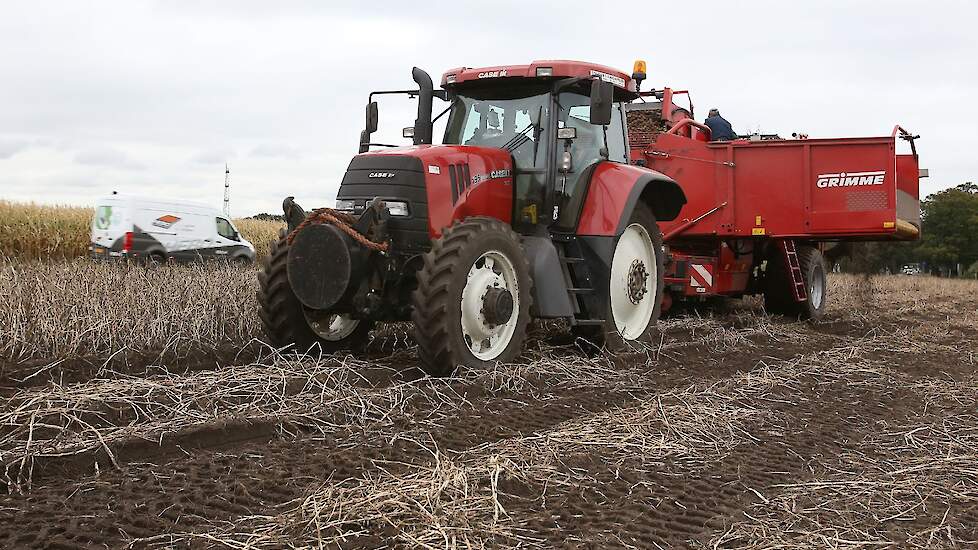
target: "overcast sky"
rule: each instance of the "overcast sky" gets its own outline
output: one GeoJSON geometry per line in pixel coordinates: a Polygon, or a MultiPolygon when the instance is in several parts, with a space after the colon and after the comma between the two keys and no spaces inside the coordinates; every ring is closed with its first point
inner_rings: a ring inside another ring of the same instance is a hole
{"type": "MultiPolygon", "coordinates": [[[[333,2],[319,1],[57,2],[4,0],[0,6],[0,199],[85,205],[111,191],[192,198],[221,206],[225,161],[232,170],[232,215],[241,216],[263,211],[279,212],[282,197],[292,195],[308,207],[331,204],[343,172],[356,149],[367,95],[371,90],[412,87],[411,66],[428,69],[436,82],[447,67],[528,63],[535,59],[583,59],[630,71],[634,58],[648,60],[648,87],[690,88],[699,120],[715,105],[740,133],[756,130],[787,135],[799,130],[816,137],[888,135],[896,122],[920,134],[921,165],[930,169],[922,195],[978,177],[978,117],[978,39],[974,32],[978,7],[966,1],[804,2],[528,2],[333,2]]],[[[394,101],[380,105],[380,126],[394,135],[413,122],[412,104],[394,101]]]]}

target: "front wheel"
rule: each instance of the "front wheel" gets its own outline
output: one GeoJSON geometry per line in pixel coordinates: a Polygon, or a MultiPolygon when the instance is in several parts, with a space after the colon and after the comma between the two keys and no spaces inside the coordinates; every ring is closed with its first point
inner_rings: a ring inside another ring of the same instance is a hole
{"type": "Polygon", "coordinates": [[[575,327],[574,334],[583,340],[587,347],[606,348],[612,351],[623,351],[638,347],[635,343],[647,340],[661,312],[664,285],[662,237],[653,214],[645,204],[639,203],[635,208],[624,231],[618,238],[612,258],[607,296],[608,307],[603,325],[596,327],[575,327]]]}
{"type": "Polygon", "coordinates": [[[353,319],[348,316],[307,308],[296,298],[289,281],[287,268],[288,248],[287,235],[283,229],[277,242],[272,243],[270,252],[263,262],[259,278],[260,288],[258,293],[259,313],[266,335],[273,345],[280,347],[294,346],[293,350],[299,353],[331,352],[346,349],[360,349],[366,345],[373,325],[371,321],[353,319]]]}
{"type": "Polygon", "coordinates": [[[508,225],[492,218],[474,217],[454,224],[432,243],[432,249],[423,256],[423,264],[417,275],[418,286],[413,295],[413,318],[421,363],[427,373],[434,376],[448,375],[458,365],[479,368],[498,362],[510,362],[520,354],[525,337],[531,301],[529,266],[518,236],[508,225]]]}

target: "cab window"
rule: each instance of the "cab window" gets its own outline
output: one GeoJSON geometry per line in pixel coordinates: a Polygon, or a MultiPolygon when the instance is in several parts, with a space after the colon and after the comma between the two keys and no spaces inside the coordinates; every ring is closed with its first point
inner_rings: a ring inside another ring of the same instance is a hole
{"type": "Polygon", "coordinates": [[[237,233],[229,221],[223,218],[218,217],[216,220],[217,233],[221,236],[228,239],[237,241],[238,239],[237,233]]]}

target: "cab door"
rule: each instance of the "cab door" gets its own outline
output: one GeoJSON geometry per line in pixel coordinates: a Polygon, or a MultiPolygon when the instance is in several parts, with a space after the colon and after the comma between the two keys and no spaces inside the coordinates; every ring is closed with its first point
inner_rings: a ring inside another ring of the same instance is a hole
{"type": "Polygon", "coordinates": [[[577,92],[562,92],[557,97],[557,129],[573,128],[576,135],[571,139],[557,139],[554,158],[554,197],[553,228],[560,231],[574,231],[577,226],[590,178],[598,164],[602,162],[627,163],[627,148],[624,129],[624,116],[621,102],[613,102],[611,123],[605,128],[590,123],[590,97],[577,92]],[[570,171],[562,172],[560,168],[564,151],[571,154],[570,171]],[[608,159],[604,159],[600,151],[605,145],[605,131],[607,136],[608,159]]]}

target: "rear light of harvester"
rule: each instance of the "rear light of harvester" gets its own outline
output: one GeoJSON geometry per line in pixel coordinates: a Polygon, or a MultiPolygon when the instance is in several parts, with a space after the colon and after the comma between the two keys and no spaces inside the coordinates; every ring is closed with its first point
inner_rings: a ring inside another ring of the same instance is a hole
{"type": "Polygon", "coordinates": [[[536,77],[553,77],[553,67],[536,67],[536,77]]]}
{"type": "Polygon", "coordinates": [[[124,236],[123,245],[123,252],[127,253],[131,251],[132,247],[133,237],[133,232],[126,232],[124,236]]]}

